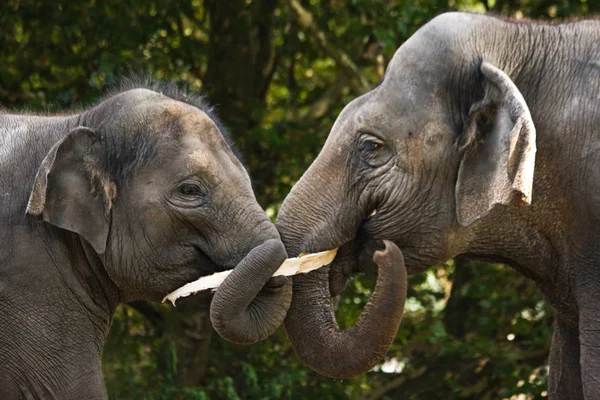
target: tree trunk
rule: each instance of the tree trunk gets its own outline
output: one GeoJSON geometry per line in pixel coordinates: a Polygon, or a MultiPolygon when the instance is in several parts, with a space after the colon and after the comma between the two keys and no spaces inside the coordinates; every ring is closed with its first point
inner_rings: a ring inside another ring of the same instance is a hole
{"type": "Polygon", "coordinates": [[[209,313],[211,297],[211,293],[207,291],[198,293],[192,297],[180,299],[177,304],[177,308],[171,311],[165,325],[166,337],[174,343],[177,356],[176,371],[176,383],[178,387],[197,386],[202,385],[208,364],[209,358],[210,341],[214,331],[210,322],[210,317],[209,313]]]}
{"type": "Polygon", "coordinates": [[[457,338],[463,338],[469,328],[466,324],[467,316],[473,311],[476,306],[471,298],[461,295],[463,285],[469,283],[475,276],[475,266],[471,265],[467,259],[463,257],[454,258],[455,266],[454,274],[450,296],[444,311],[443,319],[447,332],[457,338]]]}
{"type": "Polygon", "coordinates": [[[276,51],[272,40],[274,25],[274,13],[278,0],[256,0],[251,3],[241,0],[207,0],[205,4],[210,23],[208,65],[203,81],[203,89],[208,96],[211,104],[216,107],[217,113],[231,133],[241,153],[245,165],[249,170],[260,203],[265,206],[264,192],[274,178],[274,169],[262,164],[273,158],[268,155],[269,151],[260,143],[260,135],[250,135],[251,131],[260,125],[266,106],[266,95],[276,64],[276,51]]]}
{"type": "MultiPolygon", "coordinates": [[[[276,0],[256,0],[249,4],[243,0],[206,0],[205,7],[210,23],[208,63],[206,73],[202,80],[204,92],[208,95],[210,104],[216,107],[217,115],[229,130],[242,154],[247,156],[244,163],[250,171],[258,198],[263,190],[271,181],[272,168],[262,168],[258,160],[269,160],[269,156],[260,154],[264,149],[251,140],[249,132],[260,125],[266,105],[266,93],[275,63],[275,50],[272,40],[272,29],[276,0]],[[260,173],[251,173],[260,169],[260,173]]],[[[209,344],[214,331],[210,322],[209,311],[212,295],[207,292],[197,294],[188,299],[179,299],[176,309],[171,311],[165,333],[175,342],[177,357],[177,376],[176,380],[178,387],[202,385],[208,362],[209,344]]]]}

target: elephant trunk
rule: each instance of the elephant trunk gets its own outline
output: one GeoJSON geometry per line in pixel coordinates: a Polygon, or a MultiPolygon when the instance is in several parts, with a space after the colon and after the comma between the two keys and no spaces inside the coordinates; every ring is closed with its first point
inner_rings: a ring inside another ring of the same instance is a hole
{"type": "Polygon", "coordinates": [[[214,328],[220,336],[232,342],[240,344],[251,344],[263,340],[275,331],[281,324],[285,317],[291,301],[291,285],[288,279],[284,277],[271,278],[273,274],[287,257],[283,243],[277,239],[269,239],[251,250],[234,269],[217,290],[211,304],[210,311],[210,317],[214,328]]]}
{"type": "MultiPolygon", "coordinates": [[[[401,251],[392,243],[387,241],[385,251],[375,253],[374,259],[378,273],[376,287],[358,322],[349,330],[341,331],[336,321],[329,288],[330,278],[340,276],[340,271],[353,270],[358,259],[340,251],[330,268],[331,274],[324,268],[305,275],[295,276],[292,303],[284,323],[289,337],[299,357],[312,368],[324,375],[336,378],[347,378],[367,371],[383,358],[395,337],[403,311],[406,294],[406,272],[401,251]]],[[[351,187],[339,176],[327,176],[319,171],[336,171],[340,163],[326,158],[329,153],[324,151],[294,187],[282,206],[276,224],[289,255],[294,257],[300,252],[320,251],[341,246],[355,239],[360,223],[369,215],[368,204],[360,210],[358,199],[343,188],[351,187]]],[[[335,283],[340,279],[332,279],[334,286],[341,286],[335,283]]]]}
{"type": "Polygon", "coordinates": [[[385,240],[385,250],[375,252],[374,258],[378,271],[378,277],[375,289],[358,322],[351,328],[345,331],[341,331],[336,321],[329,292],[328,275],[327,269],[318,270],[306,275],[294,276],[294,287],[293,300],[285,322],[285,327],[294,348],[301,359],[319,373],[334,378],[343,379],[358,375],[371,369],[383,358],[394,340],[402,316],[407,289],[406,272],[402,254],[395,244],[385,240]]]}

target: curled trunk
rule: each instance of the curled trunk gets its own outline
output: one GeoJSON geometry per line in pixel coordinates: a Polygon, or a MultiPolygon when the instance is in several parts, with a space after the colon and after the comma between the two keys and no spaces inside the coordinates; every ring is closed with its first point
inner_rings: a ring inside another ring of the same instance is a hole
{"type": "Polygon", "coordinates": [[[291,302],[291,282],[283,276],[271,278],[273,274],[287,257],[285,249],[281,241],[276,239],[270,239],[251,250],[226,279],[217,290],[211,304],[210,317],[214,328],[220,336],[232,342],[240,344],[251,344],[263,340],[271,334],[280,326],[284,319],[291,302]]]}
{"type": "Polygon", "coordinates": [[[285,322],[285,327],[293,346],[300,358],[316,371],[329,377],[342,379],[357,375],[369,370],[383,358],[394,340],[403,312],[407,286],[407,275],[402,254],[396,245],[385,240],[385,250],[375,252],[373,258],[378,268],[378,279],[373,293],[358,322],[351,328],[345,331],[341,331],[336,321],[329,290],[328,277],[328,270],[324,268],[308,274],[294,277],[294,287],[293,300],[285,322]]]}
{"type": "Polygon", "coordinates": [[[342,290],[347,276],[358,271],[366,270],[363,257],[372,254],[369,248],[373,243],[365,245],[363,239],[370,243],[373,239],[367,236],[358,240],[357,235],[361,225],[377,205],[367,196],[361,199],[350,174],[342,174],[343,166],[351,162],[350,153],[341,150],[339,144],[332,141],[330,136],[322,152],[286,198],[278,214],[276,226],[290,256],[295,256],[300,252],[312,252],[341,247],[331,267],[331,274],[324,268],[308,274],[294,277],[294,286],[292,302],[285,321],[286,331],[299,357],[312,368],[324,375],[336,378],[348,378],[368,371],[382,359],[393,342],[403,313],[407,285],[406,270],[402,254],[395,244],[385,241],[385,251],[376,251],[373,257],[378,275],[376,286],[370,300],[355,326],[345,331],[341,331],[336,321],[329,286],[331,282],[334,293],[342,290]]]}

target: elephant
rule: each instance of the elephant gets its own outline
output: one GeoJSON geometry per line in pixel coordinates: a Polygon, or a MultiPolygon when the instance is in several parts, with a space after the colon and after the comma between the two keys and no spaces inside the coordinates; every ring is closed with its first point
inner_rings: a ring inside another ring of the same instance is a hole
{"type": "Polygon", "coordinates": [[[138,299],[160,301],[167,293],[196,278],[222,270],[234,269],[214,294],[209,315],[217,333],[232,342],[250,344],[268,337],[283,321],[291,300],[291,281],[284,277],[270,278],[287,256],[277,229],[256,201],[247,171],[236,156],[224,129],[207,102],[168,85],[129,84],[124,85],[82,112],[53,115],[1,114],[0,119],[0,359],[0,399],[106,399],[101,370],[101,353],[116,305],[138,299]]]}
{"type": "MultiPolygon", "coordinates": [[[[390,240],[402,249],[409,274],[422,272],[426,267],[461,255],[475,259],[507,263],[535,282],[556,312],[550,359],[549,393],[551,399],[600,399],[600,20],[586,20],[552,24],[457,12],[440,14],[419,29],[397,49],[380,84],[347,104],[336,120],[322,150],[282,203],[276,224],[289,255],[341,247],[329,270],[294,278],[293,299],[284,324],[296,352],[310,367],[330,377],[345,378],[366,372],[383,358],[396,331],[365,309],[361,317],[361,330],[339,331],[329,296],[340,293],[351,274],[372,271],[370,256],[380,239],[390,240]]],[[[371,299],[375,307],[383,298],[371,299]]],[[[379,272],[378,281],[388,278],[379,272]]]]}

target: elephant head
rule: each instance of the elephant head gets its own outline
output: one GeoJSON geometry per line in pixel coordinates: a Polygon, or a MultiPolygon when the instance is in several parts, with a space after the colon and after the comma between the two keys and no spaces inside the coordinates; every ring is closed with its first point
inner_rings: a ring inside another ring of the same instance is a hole
{"type": "Polygon", "coordinates": [[[118,289],[120,302],[137,299],[160,300],[165,294],[200,276],[226,269],[235,269],[217,291],[211,307],[211,318],[218,333],[225,338],[238,343],[253,343],[270,335],[283,321],[291,299],[291,284],[284,278],[268,280],[287,256],[278,232],[255,199],[248,174],[224,137],[222,128],[204,103],[189,104],[147,89],[133,89],[113,96],[78,117],[78,125],[51,148],[39,168],[27,206],[27,214],[41,218],[52,226],[80,235],[88,260],[98,260],[118,289]]]}
{"type": "MultiPolygon", "coordinates": [[[[285,322],[287,332],[300,357],[323,374],[339,378],[352,376],[367,371],[384,356],[396,332],[394,320],[382,320],[373,310],[386,300],[381,296],[371,300],[374,304],[361,315],[361,329],[341,332],[335,321],[330,295],[341,292],[348,277],[353,273],[373,270],[371,255],[381,239],[390,240],[402,249],[410,273],[418,272],[430,265],[450,258],[464,251],[479,224],[488,218],[496,207],[523,207],[531,202],[535,152],[535,130],[525,99],[507,74],[496,66],[506,60],[485,57],[469,35],[468,27],[471,16],[448,14],[437,18],[422,28],[398,49],[388,67],[382,83],[346,106],[338,117],[320,154],[291,191],[282,206],[276,224],[289,255],[341,247],[327,274],[321,271],[310,276],[295,278],[292,304],[285,322]]],[[[393,284],[385,280],[396,279],[379,266],[378,285],[393,284]]],[[[401,301],[387,303],[388,312],[395,312],[401,301]]]]}

